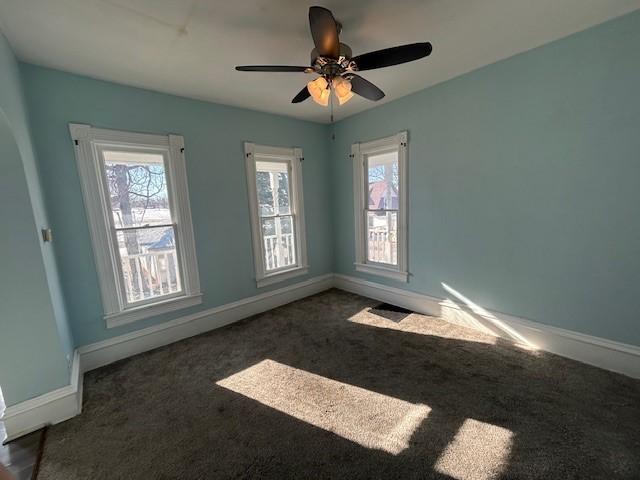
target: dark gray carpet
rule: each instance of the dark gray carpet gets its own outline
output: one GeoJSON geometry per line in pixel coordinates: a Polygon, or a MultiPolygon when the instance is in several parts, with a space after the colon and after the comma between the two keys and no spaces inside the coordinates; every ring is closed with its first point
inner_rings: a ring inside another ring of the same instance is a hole
{"type": "Polygon", "coordinates": [[[438,320],[416,314],[370,309],[380,303],[334,289],[220,329],[87,373],[84,383],[84,407],[82,415],[49,429],[39,478],[62,480],[87,479],[314,478],[557,479],[640,479],[640,381],[544,353],[527,351],[507,342],[438,320]]]}

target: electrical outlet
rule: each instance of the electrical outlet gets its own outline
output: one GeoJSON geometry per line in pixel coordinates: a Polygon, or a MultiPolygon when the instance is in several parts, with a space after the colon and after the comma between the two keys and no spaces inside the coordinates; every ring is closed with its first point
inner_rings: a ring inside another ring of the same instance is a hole
{"type": "Polygon", "coordinates": [[[52,242],[53,238],[52,230],[49,228],[44,228],[41,230],[43,241],[46,242],[52,242]]]}

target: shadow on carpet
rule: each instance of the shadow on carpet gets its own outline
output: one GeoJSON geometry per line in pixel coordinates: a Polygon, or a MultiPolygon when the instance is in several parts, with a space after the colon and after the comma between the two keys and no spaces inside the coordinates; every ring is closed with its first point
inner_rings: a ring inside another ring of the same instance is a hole
{"type": "Polygon", "coordinates": [[[220,329],[86,373],[84,383],[84,403],[82,415],[50,428],[38,478],[44,480],[106,479],[311,478],[416,478],[485,480],[490,479],[632,479],[640,476],[640,381],[550,354],[524,350],[511,343],[433,318],[402,311],[387,316],[375,314],[379,302],[333,289],[220,329]]]}

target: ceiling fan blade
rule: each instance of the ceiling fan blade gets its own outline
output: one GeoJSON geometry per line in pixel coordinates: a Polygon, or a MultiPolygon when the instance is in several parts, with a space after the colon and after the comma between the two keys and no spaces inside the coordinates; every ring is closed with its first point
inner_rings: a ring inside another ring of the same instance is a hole
{"type": "Polygon", "coordinates": [[[307,87],[306,86],[293,98],[291,103],[300,103],[304,101],[311,96],[310,95],[310,94],[307,87]]]}
{"type": "Polygon", "coordinates": [[[351,87],[351,91],[363,97],[373,101],[377,101],[381,99],[385,96],[384,92],[376,86],[367,80],[363,78],[358,75],[350,74],[351,87]]]}
{"type": "Polygon", "coordinates": [[[358,71],[362,71],[391,66],[413,61],[430,55],[432,51],[432,45],[428,42],[423,42],[393,47],[364,54],[351,58],[356,63],[358,71]]]}
{"type": "Polygon", "coordinates": [[[323,7],[315,6],[309,7],[309,20],[311,32],[315,46],[320,56],[323,56],[337,59],[339,55],[340,51],[338,32],[338,27],[331,11],[323,7]]]}
{"type": "Polygon", "coordinates": [[[237,66],[234,68],[238,71],[261,72],[297,72],[310,73],[314,71],[312,67],[295,66],[273,65],[251,65],[249,66],[237,66]]]}

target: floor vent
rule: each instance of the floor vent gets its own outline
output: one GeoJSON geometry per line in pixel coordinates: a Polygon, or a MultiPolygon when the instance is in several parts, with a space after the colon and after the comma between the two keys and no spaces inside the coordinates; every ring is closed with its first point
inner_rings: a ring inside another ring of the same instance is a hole
{"type": "Polygon", "coordinates": [[[410,310],[394,305],[386,303],[382,303],[378,305],[369,309],[369,312],[397,323],[401,322],[405,318],[414,312],[410,310]]]}

